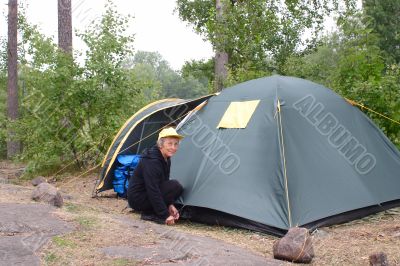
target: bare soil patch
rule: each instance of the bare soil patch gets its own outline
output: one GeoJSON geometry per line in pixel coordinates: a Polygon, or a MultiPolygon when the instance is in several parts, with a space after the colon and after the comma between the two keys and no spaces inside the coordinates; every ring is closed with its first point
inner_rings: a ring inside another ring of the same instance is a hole
{"type": "MultiPolygon", "coordinates": [[[[368,258],[371,253],[378,252],[384,252],[388,255],[389,261],[392,265],[400,265],[400,208],[396,208],[347,223],[323,228],[314,232],[313,237],[314,248],[316,255],[312,265],[365,265],[369,264],[368,258]]],[[[218,226],[211,226],[185,221],[181,221],[174,229],[178,231],[220,240],[232,244],[270,259],[273,258],[272,251],[273,244],[277,239],[276,237],[256,232],[218,226]]],[[[66,178],[64,182],[60,182],[59,186],[70,193],[79,204],[86,204],[100,210],[111,213],[121,213],[126,206],[126,201],[121,199],[117,199],[112,191],[106,193],[95,199],[90,198],[92,188],[97,179],[97,175],[93,174],[75,181],[73,178],[66,178]],[[80,191],[80,197],[75,196],[77,191],[80,191]]],[[[139,219],[138,214],[125,214],[134,219],[139,219]]]]}
{"type": "MultiPolygon", "coordinates": [[[[176,253],[182,252],[179,247],[179,243],[194,243],[203,246],[202,241],[215,242],[214,247],[224,245],[232,254],[248,255],[248,264],[240,265],[257,265],[258,259],[263,258],[263,263],[272,265],[276,263],[286,265],[292,264],[287,262],[281,263],[273,260],[272,247],[277,238],[269,235],[245,230],[216,226],[209,226],[182,220],[173,228],[141,221],[138,214],[131,212],[124,208],[128,205],[125,200],[116,197],[112,191],[103,193],[97,198],[91,198],[93,186],[98,179],[98,174],[91,174],[77,179],[77,175],[65,176],[54,184],[67,196],[65,205],[54,213],[58,218],[71,224],[76,228],[73,232],[58,236],[54,236],[40,251],[41,264],[49,265],[177,265],[193,264],[200,256],[195,252],[183,252],[187,257],[174,257],[166,254],[171,248],[172,242],[176,253]],[[180,234],[185,237],[183,241],[176,240],[180,234]],[[168,234],[173,234],[169,238],[168,243],[168,234]],[[137,253],[133,254],[136,249],[137,253]]],[[[316,256],[313,261],[312,265],[369,265],[368,257],[371,253],[380,252],[386,252],[390,265],[400,265],[400,208],[396,208],[341,225],[322,228],[313,233],[314,248],[316,256]]],[[[3,183],[1,189],[9,192],[0,194],[0,202],[31,202],[26,196],[31,194],[31,186],[27,181],[24,186],[13,186],[3,183]]],[[[218,259],[222,257],[229,258],[228,254],[221,250],[218,258],[215,253],[208,255],[210,265],[227,264],[218,259]],[[215,262],[211,259],[215,254],[215,262]]],[[[202,251],[201,255],[207,254],[202,251]]]]}

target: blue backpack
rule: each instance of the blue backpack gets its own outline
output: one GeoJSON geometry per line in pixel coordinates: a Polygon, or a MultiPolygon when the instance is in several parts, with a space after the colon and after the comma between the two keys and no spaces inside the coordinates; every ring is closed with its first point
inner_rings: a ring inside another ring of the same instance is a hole
{"type": "Polygon", "coordinates": [[[117,158],[118,164],[115,170],[114,171],[114,178],[112,183],[113,183],[114,190],[118,195],[120,197],[127,198],[127,191],[129,183],[129,179],[133,176],[134,171],[138,164],[140,159],[140,155],[118,155],[117,158]]]}

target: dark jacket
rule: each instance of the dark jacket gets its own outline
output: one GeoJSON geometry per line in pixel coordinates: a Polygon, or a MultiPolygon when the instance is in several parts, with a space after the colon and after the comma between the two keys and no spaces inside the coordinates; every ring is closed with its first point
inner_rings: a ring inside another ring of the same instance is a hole
{"type": "Polygon", "coordinates": [[[128,192],[128,199],[129,203],[133,209],[142,210],[144,202],[149,200],[156,214],[162,218],[166,219],[169,215],[168,208],[163,199],[160,189],[161,184],[165,181],[169,180],[170,168],[170,159],[165,160],[157,146],[154,146],[145,150],[141,156],[141,159],[129,183],[128,192]]]}

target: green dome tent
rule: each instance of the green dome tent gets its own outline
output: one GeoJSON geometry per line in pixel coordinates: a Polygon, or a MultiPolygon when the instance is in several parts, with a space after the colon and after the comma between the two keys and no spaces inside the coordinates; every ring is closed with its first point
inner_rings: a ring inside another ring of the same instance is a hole
{"type": "Polygon", "coordinates": [[[311,228],[347,221],[399,205],[400,201],[400,154],[398,150],[367,116],[328,88],[306,80],[290,77],[272,76],[242,83],[224,90],[218,95],[211,98],[203,108],[188,115],[178,126],[179,133],[186,136],[172,160],[171,177],[180,181],[185,189],[180,202],[183,206],[183,217],[212,224],[228,225],[264,231],[280,235],[291,227],[300,226],[311,228]]]}
{"type": "Polygon", "coordinates": [[[128,119],[116,135],[105,156],[101,166],[102,168],[99,179],[94,189],[94,194],[113,188],[114,171],[116,168],[118,155],[137,154],[141,154],[144,149],[155,144],[158,136],[158,132],[165,126],[173,126],[178,124],[189,112],[213,95],[208,95],[192,100],[186,100],[174,98],[160,100],[149,104],[141,109],[128,119]]]}

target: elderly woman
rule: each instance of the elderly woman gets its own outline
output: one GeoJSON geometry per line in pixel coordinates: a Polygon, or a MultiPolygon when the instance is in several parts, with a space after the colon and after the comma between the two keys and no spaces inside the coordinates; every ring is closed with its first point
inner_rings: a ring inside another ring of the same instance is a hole
{"type": "Polygon", "coordinates": [[[170,127],[162,130],[159,134],[157,145],[145,150],[141,156],[141,159],[129,183],[128,192],[128,201],[130,206],[134,209],[142,212],[141,218],[145,220],[149,220],[169,225],[173,225],[179,218],[179,213],[173,204],[183,191],[181,184],[178,181],[169,179],[170,169],[171,164],[170,159],[177,151],[179,146],[179,142],[183,137],[176,132],[174,128],[170,127]]]}

